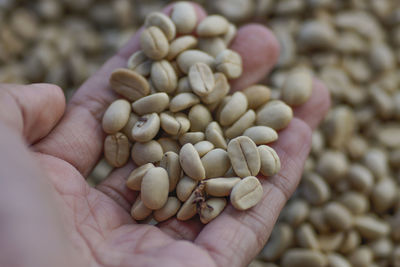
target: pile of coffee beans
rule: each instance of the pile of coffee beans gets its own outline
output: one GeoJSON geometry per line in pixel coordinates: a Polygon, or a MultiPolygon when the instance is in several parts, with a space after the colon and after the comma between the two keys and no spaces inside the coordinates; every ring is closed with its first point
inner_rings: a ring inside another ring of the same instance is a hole
{"type": "MultiPolygon", "coordinates": [[[[146,17],[144,29],[140,37],[141,50],[136,52],[129,58],[126,68],[115,69],[110,78],[111,88],[122,97],[108,107],[103,118],[103,129],[108,135],[105,141],[104,152],[107,162],[115,167],[123,167],[131,158],[137,167],[127,179],[127,187],[141,192],[132,207],[131,216],[138,221],[151,217],[160,222],[175,216],[180,220],[187,220],[198,214],[203,223],[208,223],[220,214],[227,204],[227,198],[237,210],[246,210],[256,205],[262,199],[263,189],[256,175],[271,176],[280,171],[280,160],[276,152],[268,144],[278,139],[277,131],[286,127],[292,119],[293,113],[291,108],[281,100],[270,101],[270,88],[260,85],[254,85],[241,92],[230,93],[229,80],[239,78],[242,73],[242,60],[240,55],[228,48],[236,33],[236,27],[220,15],[210,15],[199,23],[193,5],[182,1],[174,6],[170,16],[155,11],[146,17]]],[[[283,99],[293,104],[302,104],[311,94],[311,75],[305,71],[299,70],[293,73],[293,79],[301,79],[300,89],[296,82],[288,80],[283,99]]]]}

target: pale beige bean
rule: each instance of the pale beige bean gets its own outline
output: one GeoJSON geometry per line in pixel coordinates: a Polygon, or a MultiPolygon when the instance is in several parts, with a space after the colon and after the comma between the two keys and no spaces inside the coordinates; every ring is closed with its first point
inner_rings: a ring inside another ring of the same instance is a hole
{"type": "Polygon", "coordinates": [[[215,82],[215,86],[211,93],[205,96],[201,97],[202,102],[206,103],[204,104],[209,104],[218,103],[229,93],[230,89],[230,85],[226,77],[223,73],[215,73],[214,76],[215,82]]]}
{"type": "Polygon", "coordinates": [[[196,143],[194,146],[197,151],[198,152],[200,157],[202,157],[209,152],[214,149],[214,145],[211,142],[207,141],[203,141],[196,143]]]}
{"type": "Polygon", "coordinates": [[[195,94],[191,93],[182,93],[177,95],[172,98],[170,103],[169,108],[171,112],[178,112],[186,109],[191,107],[196,104],[200,103],[200,100],[195,94]]]}
{"type": "Polygon", "coordinates": [[[153,12],[146,16],[146,18],[144,24],[146,28],[148,28],[152,26],[155,26],[162,30],[162,31],[165,35],[167,37],[168,41],[170,41],[174,39],[176,35],[176,27],[172,20],[166,15],[160,12],[153,12]]]}
{"type": "Polygon", "coordinates": [[[233,24],[229,24],[228,30],[222,37],[224,42],[226,46],[230,46],[231,42],[233,41],[236,36],[237,32],[237,29],[235,25],[233,24]]]}
{"type": "Polygon", "coordinates": [[[140,193],[136,199],[131,209],[131,216],[136,220],[140,220],[138,221],[144,220],[148,217],[149,217],[153,210],[146,207],[141,199],[140,193]]]}
{"type": "Polygon", "coordinates": [[[167,60],[163,60],[161,61],[155,62],[152,64],[151,71],[151,79],[152,83],[158,92],[165,92],[169,94],[173,93],[177,88],[177,86],[178,82],[176,73],[170,62],[166,61],[167,60]]]}
{"type": "Polygon", "coordinates": [[[177,213],[181,206],[181,202],[175,197],[168,197],[168,199],[164,206],[160,209],[156,210],[153,214],[156,221],[161,222],[167,220],[176,214],[178,214],[177,213]]]}
{"type": "Polygon", "coordinates": [[[327,253],[328,265],[331,267],[351,267],[351,265],[346,258],[341,255],[337,253],[329,253],[328,255],[327,253]]]}
{"type": "Polygon", "coordinates": [[[366,267],[371,266],[371,265],[373,261],[373,254],[370,248],[366,247],[367,246],[362,246],[358,248],[353,252],[349,255],[348,254],[348,259],[352,266],[362,267],[366,267]]]}
{"type": "Polygon", "coordinates": [[[337,202],[331,202],[325,206],[323,211],[324,213],[324,217],[327,223],[333,228],[339,230],[348,230],[353,224],[353,218],[349,210],[339,203],[337,202]]]}
{"type": "Polygon", "coordinates": [[[151,95],[143,97],[132,104],[133,109],[138,115],[142,115],[152,113],[160,113],[166,109],[168,107],[169,103],[169,98],[167,94],[165,93],[156,93],[151,95]]]}
{"type": "Polygon", "coordinates": [[[179,160],[179,156],[177,153],[173,152],[166,152],[163,156],[163,157],[160,163],[160,167],[164,168],[167,171],[169,179],[169,192],[171,192],[175,189],[178,182],[181,177],[182,172],[179,160]]]}
{"type": "Polygon", "coordinates": [[[135,141],[134,140],[132,136],[132,131],[134,126],[138,120],[139,118],[139,116],[134,113],[131,113],[129,117],[128,121],[124,127],[124,128],[121,129],[121,132],[126,135],[131,142],[135,141]]]}
{"type": "Polygon", "coordinates": [[[121,130],[128,123],[129,117],[131,113],[131,107],[129,102],[123,99],[120,99],[115,101],[108,107],[103,116],[102,123],[103,131],[109,134],[114,134],[121,130]]]}
{"type": "Polygon", "coordinates": [[[141,188],[141,183],[144,176],[147,172],[150,169],[155,167],[152,163],[148,163],[144,165],[137,168],[131,172],[128,178],[126,183],[127,187],[133,190],[139,191],[141,188]]]}
{"type": "Polygon", "coordinates": [[[227,49],[219,53],[215,60],[215,65],[216,71],[224,73],[227,77],[229,79],[235,79],[240,77],[243,71],[242,60],[241,56],[236,52],[232,50],[227,49]]]}
{"type": "Polygon", "coordinates": [[[347,174],[348,179],[353,188],[361,192],[365,193],[369,193],[371,190],[374,184],[374,178],[372,174],[368,169],[363,166],[359,164],[354,164],[350,166],[350,167],[347,174]]]}
{"type": "Polygon", "coordinates": [[[222,177],[228,170],[231,166],[230,159],[229,160],[228,154],[225,150],[219,148],[212,150],[200,159],[205,170],[205,174],[207,178],[209,178],[222,177]]]}
{"type": "Polygon", "coordinates": [[[176,189],[176,193],[179,200],[183,202],[187,200],[189,198],[193,191],[196,187],[198,183],[199,182],[187,176],[183,176],[178,183],[176,189]]]}
{"type": "Polygon", "coordinates": [[[316,170],[328,183],[332,184],[338,181],[344,177],[348,170],[348,161],[344,153],[337,151],[325,150],[319,158],[317,163],[316,170]]]}
{"type": "Polygon", "coordinates": [[[340,232],[335,232],[327,234],[320,234],[318,237],[320,248],[320,250],[324,252],[328,252],[337,251],[343,242],[346,233],[338,231],[340,232]]]}
{"type": "Polygon", "coordinates": [[[190,85],[189,80],[187,76],[180,78],[178,82],[178,87],[176,93],[176,95],[183,93],[192,93],[192,89],[190,85]]]}
{"type": "Polygon", "coordinates": [[[197,27],[196,33],[197,31],[198,36],[203,37],[213,37],[225,34],[228,31],[229,27],[229,23],[227,19],[219,15],[211,15],[202,20],[197,27]]]}
{"type": "Polygon", "coordinates": [[[181,135],[185,133],[189,130],[190,126],[190,122],[189,120],[184,113],[178,113],[174,114],[170,112],[164,112],[160,114],[161,124],[162,129],[167,133],[174,136],[177,135],[181,135]]]}
{"type": "Polygon", "coordinates": [[[197,211],[195,200],[196,198],[195,192],[193,192],[190,196],[183,204],[177,214],[177,219],[183,221],[188,220],[194,216],[196,215],[197,211]]]}
{"type": "Polygon", "coordinates": [[[256,145],[261,145],[270,143],[275,141],[278,139],[278,135],[276,131],[272,128],[265,126],[254,126],[249,128],[244,131],[243,135],[248,137],[254,141],[256,145]]]}
{"type": "Polygon", "coordinates": [[[304,176],[302,180],[301,189],[300,187],[301,192],[304,197],[310,204],[315,205],[319,205],[325,203],[331,196],[331,191],[329,186],[322,177],[315,173],[311,172],[311,173],[304,174],[304,176]]]}
{"type": "Polygon", "coordinates": [[[283,86],[282,91],[281,97],[284,102],[291,106],[298,106],[303,104],[310,98],[312,91],[312,75],[308,70],[304,69],[298,69],[289,73],[287,77],[283,86]]]}
{"type": "Polygon", "coordinates": [[[152,26],[143,31],[140,38],[140,42],[141,48],[146,55],[148,57],[154,60],[160,60],[167,56],[169,49],[169,43],[167,38],[160,28],[152,26]]]}
{"type": "Polygon", "coordinates": [[[382,177],[387,175],[389,171],[388,161],[387,154],[381,149],[375,148],[371,148],[364,157],[364,162],[366,167],[377,177],[382,177]]]}
{"type": "Polygon", "coordinates": [[[173,40],[170,44],[170,46],[168,54],[166,58],[166,59],[170,61],[174,59],[180,54],[185,51],[193,48],[197,46],[198,42],[198,41],[195,37],[191,36],[183,36],[173,40]]]}
{"type": "Polygon", "coordinates": [[[268,261],[274,261],[278,260],[285,251],[290,247],[294,240],[293,228],[285,223],[278,223],[274,228],[271,234],[270,238],[268,242],[260,254],[262,258],[268,261]]]}
{"type": "Polygon", "coordinates": [[[327,259],[325,255],[320,252],[308,249],[292,248],[294,249],[289,249],[283,256],[281,262],[281,266],[284,267],[302,267],[306,266],[311,267],[322,267],[327,266],[327,259]]]}
{"type": "Polygon", "coordinates": [[[232,95],[232,96],[222,108],[219,115],[219,123],[223,126],[228,126],[232,124],[243,115],[246,111],[248,107],[247,99],[245,95],[241,92],[237,92],[232,95]]]}
{"type": "Polygon", "coordinates": [[[390,226],[384,221],[374,217],[375,216],[368,215],[364,215],[362,216],[356,217],[354,221],[354,226],[356,230],[360,233],[362,237],[371,240],[381,238],[388,235],[390,231],[390,226]]]}
{"type": "Polygon", "coordinates": [[[307,219],[310,214],[310,208],[308,204],[308,203],[303,200],[299,199],[295,199],[289,203],[283,211],[282,214],[282,219],[291,225],[291,226],[296,227],[302,223],[307,219]]]}
{"type": "Polygon", "coordinates": [[[168,199],[169,180],[167,171],[164,169],[159,167],[155,167],[148,170],[144,176],[142,180],[141,187],[141,198],[145,206],[152,210],[156,210],[161,208],[164,206],[168,199]]]}
{"type": "Polygon", "coordinates": [[[234,139],[229,142],[227,149],[229,158],[231,162],[233,168],[235,172],[239,177],[243,177],[252,176],[258,175],[261,167],[261,163],[260,154],[258,149],[254,142],[250,138],[243,136],[234,139]]]}
{"type": "Polygon", "coordinates": [[[298,243],[300,247],[305,248],[313,249],[314,250],[318,250],[319,248],[319,243],[316,232],[315,231],[312,226],[308,223],[303,223],[305,224],[300,225],[296,232],[296,238],[298,243]]]}
{"type": "Polygon", "coordinates": [[[188,132],[179,137],[179,143],[182,145],[184,145],[188,143],[195,145],[196,144],[199,142],[203,141],[205,138],[205,134],[202,132],[188,132]]]}
{"type": "Polygon", "coordinates": [[[190,130],[193,132],[204,132],[206,128],[212,121],[213,120],[212,115],[208,109],[203,105],[202,104],[198,104],[193,106],[190,110],[188,114],[188,118],[190,122],[190,130]]]}
{"type": "Polygon", "coordinates": [[[256,114],[253,110],[249,110],[239,118],[235,123],[225,130],[225,134],[226,138],[231,139],[243,134],[244,131],[253,125],[256,119],[256,114]]]}
{"type": "Polygon", "coordinates": [[[229,196],[233,188],[241,179],[237,177],[234,177],[230,178],[217,178],[209,179],[205,180],[205,190],[207,194],[212,196],[219,197],[229,196]]]}
{"type": "Polygon", "coordinates": [[[185,73],[189,73],[189,71],[190,67],[197,63],[203,63],[207,65],[211,68],[213,67],[215,63],[215,59],[211,56],[204,52],[197,50],[187,50],[183,52],[177,57],[177,61],[180,69],[185,73]]]}
{"type": "Polygon", "coordinates": [[[231,204],[238,210],[246,210],[251,208],[258,204],[261,200],[263,195],[263,189],[261,184],[257,178],[253,176],[250,176],[243,179],[236,184],[233,188],[230,197],[231,204]]]}
{"type": "Polygon", "coordinates": [[[211,37],[209,38],[200,38],[198,44],[198,48],[203,51],[213,56],[214,57],[216,57],[218,54],[226,49],[226,45],[223,39],[219,37],[211,37]]]}
{"type": "Polygon", "coordinates": [[[347,232],[343,241],[339,249],[339,252],[346,254],[347,254],[355,250],[361,243],[361,238],[359,233],[355,230],[351,230],[347,232]]]}
{"type": "Polygon", "coordinates": [[[374,258],[380,258],[380,259],[389,257],[393,250],[393,242],[391,239],[387,238],[383,238],[372,242],[369,245],[374,255],[374,258]]]}
{"type": "Polygon", "coordinates": [[[337,200],[348,209],[355,215],[360,215],[366,213],[369,209],[370,205],[369,203],[369,199],[363,194],[358,192],[348,191],[350,192],[345,192],[342,196],[341,194],[340,198],[337,200]]]}
{"type": "Polygon", "coordinates": [[[190,67],[188,76],[189,80],[189,82],[194,93],[200,97],[206,96],[210,94],[215,87],[215,81],[214,76],[212,71],[208,65],[204,63],[196,63],[190,67]]]}
{"type": "Polygon", "coordinates": [[[152,141],[145,143],[136,142],[132,147],[131,156],[134,162],[139,166],[143,165],[147,163],[154,163],[158,162],[162,159],[163,153],[163,151],[161,145],[156,141],[152,140],[152,141]]]}
{"type": "Polygon", "coordinates": [[[263,85],[253,85],[243,90],[243,92],[246,96],[248,101],[248,107],[251,109],[256,109],[262,105],[267,103],[270,100],[271,96],[271,90],[267,87],[263,85]]]}
{"type": "Polygon", "coordinates": [[[206,202],[206,207],[204,208],[199,211],[200,219],[203,224],[207,224],[208,223],[217,217],[224,209],[227,203],[226,199],[224,198],[209,198],[206,202]]]}
{"type": "Polygon", "coordinates": [[[115,133],[117,134],[107,136],[104,143],[104,154],[106,159],[108,163],[114,167],[121,167],[126,164],[129,158],[129,152],[130,146],[128,138],[123,134],[121,133],[115,133]]]}
{"type": "Polygon", "coordinates": [[[293,112],[291,108],[283,102],[279,100],[274,100],[269,102],[263,106],[258,109],[257,114],[257,124],[270,127],[276,130],[280,130],[287,127],[293,117],[293,112]]]}
{"type": "Polygon", "coordinates": [[[197,17],[196,12],[192,4],[187,2],[180,2],[176,4],[175,4],[172,10],[171,17],[172,21],[175,23],[176,27],[177,33],[182,34],[188,34],[193,32],[196,26],[197,22],[197,17]]]}
{"type": "Polygon", "coordinates": [[[205,177],[205,170],[203,166],[202,162],[198,153],[192,144],[188,143],[181,148],[179,155],[179,157],[180,163],[182,168],[186,174],[187,175],[192,178],[196,180],[203,180],[205,177]]]}
{"type": "Polygon", "coordinates": [[[140,98],[149,94],[150,92],[150,88],[149,84],[145,78],[141,75],[132,70],[120,68],[113,71],[110,78],[110,84],[112,89],[117,93],[121,95],[130,101],[134,101],[140,98]]]}
{"type": "Polygon", "coordinates": [[[157,140],[158,142],[161,146],[163,151],[166,152],[173,151],[171,152],[179,153],[180,147],[179,143],[177,141],[167,137],[163,137],[157,140]]]}
{"type": "Polygon", "coordinates": [[[131,55],[127,62],[127,67],[131,70],[132,70],[145,77],[149,76],[151,71],[152,61],[143,53],[144,52],[140,50],[131,55]]]}
{"type": "Polygon", "coordinates": [[[392,208],[395,203],[396,199],[399,195],[396,182],[390,178],[384,178],[376,183],[371,193],[371,199],[374,210],[378,213],[381,213],[386,212],[391,208],[392,208]]]}
{"type": "Polygon", "coordinates": [[[211,122],[207,127],[205,133],[206,139],[212,143],[213,143],[215,147],[225,149],[227,148],[227,144],[225,139],[221,128],[217,122],[211,122]]]}
{"type": "Polygon", "coordinates": [[[153,113],[152,114],[148,114],[141,117],[138,120],[134,126],[132,130],[132,136],[135,141],[140,142],[147,142],[151,140],[158,134],[160,127],[160,119],[158,115],[159,114],[153,113]]]}

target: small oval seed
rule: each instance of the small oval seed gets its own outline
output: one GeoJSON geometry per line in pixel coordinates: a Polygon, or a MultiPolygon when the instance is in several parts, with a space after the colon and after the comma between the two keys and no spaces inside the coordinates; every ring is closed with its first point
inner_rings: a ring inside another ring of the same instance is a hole
{"type": "Polygon", "coordinates": [[[232,96],[222,109],[219,116],[219,123],[223,126],[227,126],[232,124],[243,115],[246,111],[248,107],[247,99],[245,95],[241,92],[237,92],[232,95],[232,96]]]}
{"type": "Polygon", "coordinates": [[[181,164],[181,166],[185,173],[190,177],[196,180],[203,180],[205,177],[205,170],[203,166],[200,158],[199,155],[193,145],[189,143],[187,143],[182,147],[179,155],[179,159],[181,164]]]}
{"type": "Polygon", "coordinates": [[[132,107],[135,112],[139,115],[142,115],[152,113],[160,113],[166,109],[168,107],[169,103],[169,98],[167,94],[165,93],[156,93],[151,95],[143,97],[133,103],[132,102],[132,107]]]}
{"type": "Polygon", "coordinates": [[[212,115],[208,109],[203,105],[199,104],[193,106],[190,110],[188,114],[188,118],[190,122],[190,130],[193,132],[204,132],[209,123],[213,121],[212,115]]]}
{"type": "Polygon", "coordinates": [[[126,183],[127,187],[133,190],[139,191],[141,187],[141,183],[144,175],[146,174],[148,170],[155,167],[152,163],[148,163],[144,165],[139,167],[132,171],[128,178],[126,183]]]}
{"type": "Polygon", "coordinates": [[[259,151],[257,147],[253,141],[249,138],[244,136],[240,136],[230,141],[227,149],[230,160],[233,168],[236,174],[240,177],[254,176],[258,174],[261,167],[261,163],[259,151]]]}
{"type": "Polygon", "coordinates": [[[196,38],[192,36],[183,36],[178,38],[171,42],[168,54],[166,59],[170,61],[174,59],[180,54],[185,51],[193,48],[196,47],[198,42],[196,38]]]}
{"type": "Polygon", "coordinates": [[[231,139],[243,134],[244,131],[253,125],[256,119],[256,114],[253,110],[249,110],[244,114],[231,126],[225,130],[225,134],[226,138],[231,139]]]}
{"type": "Polygon", "coordinates": [[[157,140],[158,142],[161,146],[163,151],[166,152],[173,151],[171,152],[179,153],[180,147],[179,143],[175,140],[174,140],[170,138],[164,137],[157,140]]]}
{"type": "Polygon", "coordinates": [[[222,130],[218,123],[216,122],[211,122],[207,127],[205,133],[206,139],[212,143],[213,143],[215,147],[225,149],[227,148],[227,144],[222,132],[222,130]]]}
{"type": "Polygon", "coordinates": [[[108,163],[114,167],[121,167],[126,164],[129,158],[129,148],[130,146],[128,138],[123,134],[121,133],[115,133],[117,134],[107,136],[105,140],[104,147],[104,154],[106,159],[108,163]]]}
{"type": "Polygon", "coordinates": [[[141,199],[141,198],[140,194],[139,194],[131,209],[131,215],[133,218],[133,219],[141,221],[141,220],[145,220],[152,212],[152,210],[146,207],[141,199]]]}
{"type": "Polygon", "coordinates": [[[226,45],[223,39],[219,37],[211,37],[209,38],[202,38],[199,40],[198,47],[201,50],[213,56],[214,57],[216,57],[218,54],[226,49],[226,45]]]}
{"type": "Polygon", "coordinates": [[[261,167],[260,169],[261,173],[265,176],[272,176],[279,172],[281,167],[280,159],[275,150],[268,146],[264,145],[258,147],[258,151],[260,156],[261,163],[261,167]]]}
{"type": "Polygon", "coordinates": [[[128,122],[131,112],[131,107],[129,102],[123,99],[119,99],[119,100],[114,101],[107,109],[104,114],[102,121],[102,126],[104,131],[108,134],[114,134],[121,130],[128,122]]]}
{"type": "Polygon", "coordinates": [[[179,66],[180,69],[185,73],[189,73],[189,71],[190,67],[197,63],[203,63],[207,65],[211,68],[212,68],[215,63],[215,59],[211,56],[204,52],[197,50],[187,50],[183,52],[177,57],[177,62],[179,66]]]}
{"type": "Polygon", "coordinates": [[[194,8],[192,4],[187,2],[180,2],[176,4],[175,4],[172,10],[171,17],[172,21],[176,24],[177,33],[182,34],[188,34],[193,32],[196,26],[197,22],[197,16],[194,8]]]}
{"type": "Polygon", "coordinates": [[[200,215],[200,219],[203,224],[207,224],[208,223],[218,216],[224,209],[227,203],[226,199],[224,198],[211,198],[206,201],[206,207],[200,210],[199,215],[200,215]]]}
{"type": "Polygon", "coordinates": [[[184,203],[181,207],[177,214],[177,219],[182,221],[187,220],[188,220],[197,214],[197,210],[195,202],[196,196],[194,191],[190,196],[184,203]]]}
{"type": "Polygon", "coordinates": [[[279,100],[274,100],[269,102],[265,105],[260,108],[257,113],[257,124],[259,125],[268,126],[276,130],[280,130],[284,128],[289,124],[293,117],[293,112],[291,108],[283,102],[279,100]]]}
{"type": "Polygon", "coordinates": [[[200,159],[205,170],[205,174],[207,178],[210,178],[221,177],[228,171],[231,166],[228,154],[225,150],[219,148],[212,150],[200,159]]]}
{"type": "Polygon", "coordinates": [[[197,27],[197,31],[198,36],[203,37],[213,37],[225,34],[228,31],[229,27],[229,23],[226,18],[223,17],[219,15],[211,15],[202,20],[197,27]]]}
{"type": "Polygon", "coordinates": [[[253,126],[244,131],[243,135],[248,137],[254,141],[256,145],[262,145],[270,143],[275,141],[278,139],[278,135],[276,131],[272,128],[265,126],[253,126]]]}
{"type": "Polygon", "coordinates": [[[215,60],[216,67],[215,65],[215,67],[218,72],[222,72],[226,75],[228,79],[235,79],[240,77],[243,71],[242,60],[241,56],[236,52],[228,49],[227,49],[218,54],[218,55],[215,60]]]}
{"type": "Polygon", "coordinates": [[[131,156],[134,162],[139,166],[143,165],[147,163],[154,163],[158,162],[162,159],[163,153],[163,151],[161,145],[156,141],[152,140],[152,141],[145,143],[136,142],[132,147],[131,156]]]}
{"type": "Polygon", "coordinates": [[[208,194],[212,196],[219,197],[229,196],[233,188],[241,179],[237,177],[234,177],[230,178],[217,178],[209,179],[205,180],[205,190],[208,194]]]}
{"type": "Polygon", "coordinates": [[[328,204],[327,204],[324,209],[324,217],[327,223],[333,228],[339,230],[346,230],[350,228],[352,226],[353,222],[353,218],[350,212],[342,205],[336,202],[332,202],[328,204]]]}
{"type": "Polygon", "coordinates": [[[150,92],[150,87],[148,81],[141,75],[131,70],[123,68],[120,68],[113,71],[110,78],[110,83],[111,87],[115,92],[124,97],[130,101],[134,101],[140,98],[149,94],[150,92]]]}
{"type": "Polygon", "coordinates": [[[263,85],[253,85],[243,90],[243,92],[246,96],[248,101],[248,105],[250,109],[256,109],[262,105],[267,103],[270,99],[271,95],[271,90],[267,87],[263,85]]]}
{"type": "Polygon", "coordinates": [[[143,31],[141,35],[140,40],[141,47],[144,53],[150,58],[154,60],[160,60],[164,58],[168,53],[169,47],[169,43],[167,38],[160,28],[152,26],[143,31]]]}
{"type": "Polygon", "coordinates": [[[168,41],[170,41],[174,39],[176,35],[176,27],[172,20],[167,16],[164,14],[160,12],[153,12],[146,16],[145,24],[144,22],[144,24],[146,28],[148,28],[152,26],[155,26],[162,30],[162,31],[165,35],[167,37],[168,41]]]}
{"type": "Polygon", "coordinates": [[[177,213],[181,206],[181,204],[179,200],[175,197],[168,197],[168,199],[166,203],[161,209],[154,211],[153,216],[154,214],[154,219],[159,222],[161,222],[167,220],[173,216],[177,213]]]}
{"type": "Polygon", "coordinates": [[[161,60],[163,61],[154,62],[152,65],[151,70],[151,79],[152,83],[158,92],[165,92],[169,94],[173,93],[177,88],[178,80],[175,70],[169,62],[165,60],[161,60]]]}
{"type": "Polygon", "coordinates": [[[299,69],[291,72],[287,77],[283,86],[282,91],[281,97],[284,102],[291,106],[297,106],[303,104],[310,98],[312,90],[312,77],[309,71],[303,69],[299,69]]]}
{"type": "Polygon", "coordinates": [[[167,171],[164,169],[159,167],[155,167],[147,171],[142,180],[141,187],[141,198],[145,206],[150,209],[155,210],[159,209],[163,207],[167,201],[168,197],[169,182],[168,175],[167,171]]]}
{"type": "Polygon", "coordinates": [[[151,140],[158,134],[160,127],[160,120],[159,116],[155,113],[151,113],[153,114],[148,114],[143,116],[139,118],[134,127],[132,130],[132,136],[135,141],[140,142],[147,142],[151,140]]]}
{"type": "Polygon", "coordinates": [[[302,267],[307,266],[318,267],[322,267],[327,265],[327,259],[325,255],[318,251],[307,249],[293,248],[295,249],[289,249],[283,256],[281,262],[281,266],[284,267],[302,267]]]}
{"type": "Polygon", "coordinates": [[[181,176],[181,168],[178,154],[174,152],[166,152],[163,157],[160,163],[160,167],[164,168],[167,171],[169,179],[169,192],[171,192],[175,189],[178,182],[181,176]]]}
{"type": "Polygon", "coordinates": [[[229,93],[230,89],[230,85],[226,77],[223,73],[215,73],[214,76],[215,84],[214,88],[211,92],[211,93],[205,96],[201,97],[201,100],[206,104],[211,104],[218,103],[229,93]]]}
{"type": "Polygon", "coordinates": [[[213,90],[215,86],[215,82],[213,73],[209,66],[203,63],[196,63],[190,67],[188,76],[189,80],[189,82],[194,93],[200,97],[202,97],[210,94],[213,90]]]}
{"type": "Polygon", "coordinates": [[[140,117],[135,114],[136,113],[131,112],[130,116],[127,123],[126,124],[122,130],[121,128],[121,132],[126,135],[131,142],[134,142],[134,140],[132,136],[132,131],[134,126],[140,117]]]}
{"type": "Polygon", "coordinates": [[[211,142],[207,141],[203,141],[196,143],[194,146],[197,151],[198,152],[200,157],[202,157],[206,154],[213,149],[214,149],[214,145],[211,142]]]}
{"type": "Polygon", "coordinates": [[[171,100],[169,108],[171,112],[178,112],[186,109],[191,107],[196,104],[200,103],[200,100],[195,94],[191,93],[180,93],[173,97],[171,100]]]}
{"type": "Polygon", "coordinates": [[[188,143],[195,145],[197,143],[204,140],[205,138],[205,136],[203,132],[188,132],[179,137],[179,141],[181,145],[184,145],[188,143]]]}
{"type": "Polygon", "coordinates": [[[193,191],[196,187],[198,183],[198,181],[196,181],[193,179],[187,176],[184,176],[178,183],[176,189],[176,193],[179,200],[183,202],[187,200],[189,198],[193,191]]]}
{"type": "Polygon", "coordinates": [[[243,179],[236,184],[233,188],[230,196],[230,200],[233,206],[238,210],[246,210],[254,207],[257,203],[261,201],[263,194],[263,189],[261,184],[257,178],[253,176],[250,176],[243,179]]]}

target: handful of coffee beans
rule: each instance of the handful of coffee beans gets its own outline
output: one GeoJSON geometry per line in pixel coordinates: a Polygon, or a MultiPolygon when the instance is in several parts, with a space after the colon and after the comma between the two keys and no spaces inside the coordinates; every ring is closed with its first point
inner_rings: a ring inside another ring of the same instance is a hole
{"type": "Polygon", "coordinates": [[[236,35],[236,27],[220,15],[208,16],[198,24],[194,6],[182,1],[174,6],[170,16],[157,12],[148,14],[140,40],[141,50],[130,56],[126,68],[117,69],[111,74],[110,82],[112,89],[122,97],[112,103],[103,116],[103,129],[108,134],[104,146],[105,157],[111,165],[118,168],[126,164],[131,157],[137,166],[127,179],[127,187],[141,192],[130,210],[134,220],[145,220],[152,214],[153,218],[160,222],[175,216],[180,220],[187,220],[198,214],[203,223],[208,223],[223,211],[229,198],[232,205],[239,210],[246,210],[256,205],[262,199],[263,189],[256,175],[272,176],[280,170],[280,160],[276,152],[266,144],[276,141],[279,137],[276,131],[286,127],[292,118],[292,109],[280,100],[270,100],[270,89],[261,85],[255,85],[230,95],[229,79],[237,79],[242,73],[242,60],[239,54],[227,48],[236,35]]]}

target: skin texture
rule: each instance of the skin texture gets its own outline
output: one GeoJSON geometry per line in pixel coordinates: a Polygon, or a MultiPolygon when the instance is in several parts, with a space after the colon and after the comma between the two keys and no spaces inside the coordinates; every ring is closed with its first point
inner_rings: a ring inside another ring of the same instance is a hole
{"type": "MultiPolygon", "coordinates": [[[[104,136],[101,126],[101,119],[106,108],[117,97],[108,86],[108,77],[115,68],[124,66],[130,55],[139,48],[139,38],[136,34],[117,55],[112,58],[93,76],[83,84],[66,107],[61,89],[52,85],[38,84],[25,86],[0,84],[0,170],[0,232],[2,236],[0,243],[0,266],[118,266],[245,266],[260,250],[267,240],[280,211],[298,184],[305,160],[310,150],[311,130],[317,126],[329,108],[330,102],[327,90],[319,81],[314,81],[313,94],[308,102],[295,110],[295,118],[285,130],[281,131],[279,140],[272,145],[281,158],[282,170],[276,176],[261,180],[264,190],[263,200],[254,208],[245,212],[238,212],[230,204],[219,217],[204,227],[197,217],[184,223],[172,218],[158,226],[138,225],[128,214],[137,194],[126,187],[125,180],[134,166],[129,165],[115,171],[96,188],[90,188],[85,179],[101,156],[104,136]]],[[[242,54],[244,62],[244,76],[232,82],[233,90],[239,90],[260,80],[268,73],[276,62],[279,52],[278,44],[271,32],[262,26],[253,24],[242,27],[230,48],[242,54]]],[[[198,18],[204,18],[205,12],[196,6],[198,18]]],[[[167,7],[165,12],[170,13],[171,7],[167,7]]]]}

